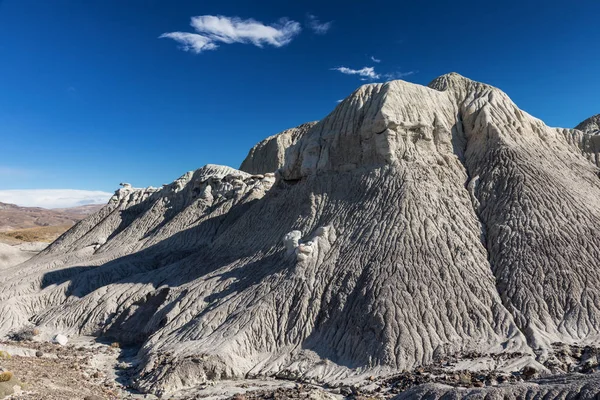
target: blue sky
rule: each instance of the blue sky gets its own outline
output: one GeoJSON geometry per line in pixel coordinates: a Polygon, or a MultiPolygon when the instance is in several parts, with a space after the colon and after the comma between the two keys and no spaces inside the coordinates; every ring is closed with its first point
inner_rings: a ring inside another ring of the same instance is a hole
{"type": "Polygon", "coordinates": [[[437,76],[452,71],[503,88],[519,106],[550,125],[569,127],[600,111],[599,34],[597,23],[600,12],[599,1],[375,1],[243,1],[89,0],[0,0],[0,189],[80,189],[113,192],[121,181],[138,186],[157,186],[210,162],[238,167],[250,147],[262,138],[301,123],[325,117],[337,103],[363,83],[397,77],[424,85],[437,76]]]}

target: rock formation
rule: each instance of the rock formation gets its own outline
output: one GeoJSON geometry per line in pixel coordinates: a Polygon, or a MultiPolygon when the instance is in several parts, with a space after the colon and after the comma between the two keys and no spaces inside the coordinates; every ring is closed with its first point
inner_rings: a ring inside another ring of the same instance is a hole
{"type": "Polygon", "coordinates": [[[146,392],[165,393],[205,381],[267,375],[334,383],[366,375],[383,375],[453,357],[507,356],[495,366],[507,370],[529,366],[549,373],[556,357],[553,344],[598,345],[600,334],[600,269],[600,189],[598,149],[589,131],[551,128],[518,108],[502,91],[453,73],[436,79],[427,87],[400,81],[361,86],[319,123],[306,124],[260,142],[251,151],[239,170],[210,164],[159,189],[122,187],[102,210],[83,220],[36,257],[0,275],[0,332],[6,333],[32,322],[46,334],[96,335],[141,345],[137,386],[146,392]]]}
{"type": "Polygon", "coordinates": [[[578,125],[574,128],[585,132],[591,132],[600,131],[600,114],[597,114],[587,119],[578,125]]]}
{"type": "Polygon", "coordinates": [[[313,127],[318,123],[316,122],[309,122],[284,131],[276,135],[271,136],[258,143],[249,151],[248,155],[241,165],[240,170],[253,174],[263,174],[269,172],[273,172],[284,166],[285,151],[294,144],[302,137],[313,127]]]}

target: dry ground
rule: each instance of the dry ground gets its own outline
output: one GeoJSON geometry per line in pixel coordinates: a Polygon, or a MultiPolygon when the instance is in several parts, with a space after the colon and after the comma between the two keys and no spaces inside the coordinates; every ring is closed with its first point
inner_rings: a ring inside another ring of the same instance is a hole
{"type": "Polygon", "coordinates": [[[57,238],[73,226],[72,224],[65,224],[67,225],[49,226],[37,227],[22,229],[0,232],[0,242],[12,245],[19,244],[25,242],[40,242],[51,243],[57,238]]]}
{"type": "Polygon", "coordinates": [[[117,359],[121,350],[105,345],[98,344],[93,346],[68,345],[63,347],[57,344],[26,341],[28,342],[0,342],[0,348],[10,354],[10,358],[4,357],[0,358],[0,366],[5,370],[12,372],[17,380],[23,383],[23,390],[8,398],[23,400],[106,400],[143,398],[143,396],[134,395],[118,382],[119,361],[117,359]]]}
{"type": "Polygon", "coordinates": [[[5,232],[33,228],[71,226],[88,215],[99,210],[104,205],[88,205],[70,208],[60,209],[46,209],[38,207],[24,207],[13,204],[3,203],[0,202],[0,232],[5,232]]]}

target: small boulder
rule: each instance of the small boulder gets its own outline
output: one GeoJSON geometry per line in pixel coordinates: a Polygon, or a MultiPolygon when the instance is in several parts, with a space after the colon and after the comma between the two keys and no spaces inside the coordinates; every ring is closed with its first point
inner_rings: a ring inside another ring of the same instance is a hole
{"type": "Polygon", "coordinates": [[[470,386],[471,384],[471,374],[467,371],[464,372],[459,374],[459,383],[462,385],[470,386]]]}
{"type": "Polygon", "coordinates": [[[538,373],[537,369],[531,366],[525,366],[521,371],[522,374],[525,379],[530,379],[534,378],[537,374],[538,373]]]}
{"type": "Polygon", "coordinates": [[[64,335],[62,334],[58,334],[54,337],[53,342],[62,345],[60,346],[65,346],[68,342],[68,338],[64,335]]]}

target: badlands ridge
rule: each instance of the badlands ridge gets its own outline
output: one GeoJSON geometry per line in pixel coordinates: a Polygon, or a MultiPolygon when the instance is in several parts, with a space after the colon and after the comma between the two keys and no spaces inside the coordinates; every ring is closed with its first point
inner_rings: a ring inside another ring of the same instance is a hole
{"type": "MultiPolygon", "coordinates": [[[[205,382],[266,376],[336,384],[392,374],[453,359],[464,368],[513,372],[527,369],[541,375],[565,377],[529,384],[497,386],[462,391],[445,385],[421,385],[399,396],[406,398],[513,396],[532,395],[560,398],[573,393],[592,398],[600,389],[595,373],[574,377],[560,350],[565,346],[593,349],[600,345],[600,118],[596,115],[574,129],[552,128],[519,109],[501,90],[452,73],[437,78],[427,87],[402,81],[363,85],[320,121],[289,129],[254,146],[239,170],[210,164],[159,188],[136,189],[124,184],[104,208],[80,222],[35,257],[19,265],[2,267],[0,277],[0,334],[6,334],[35,324],[47,339],[56,334],[110,337],[124,345],[140,345],[135,384],[142,391],[164,394],[205,382]]],[[[586,359],[594,371],[600,360],[586,359]]]]}

